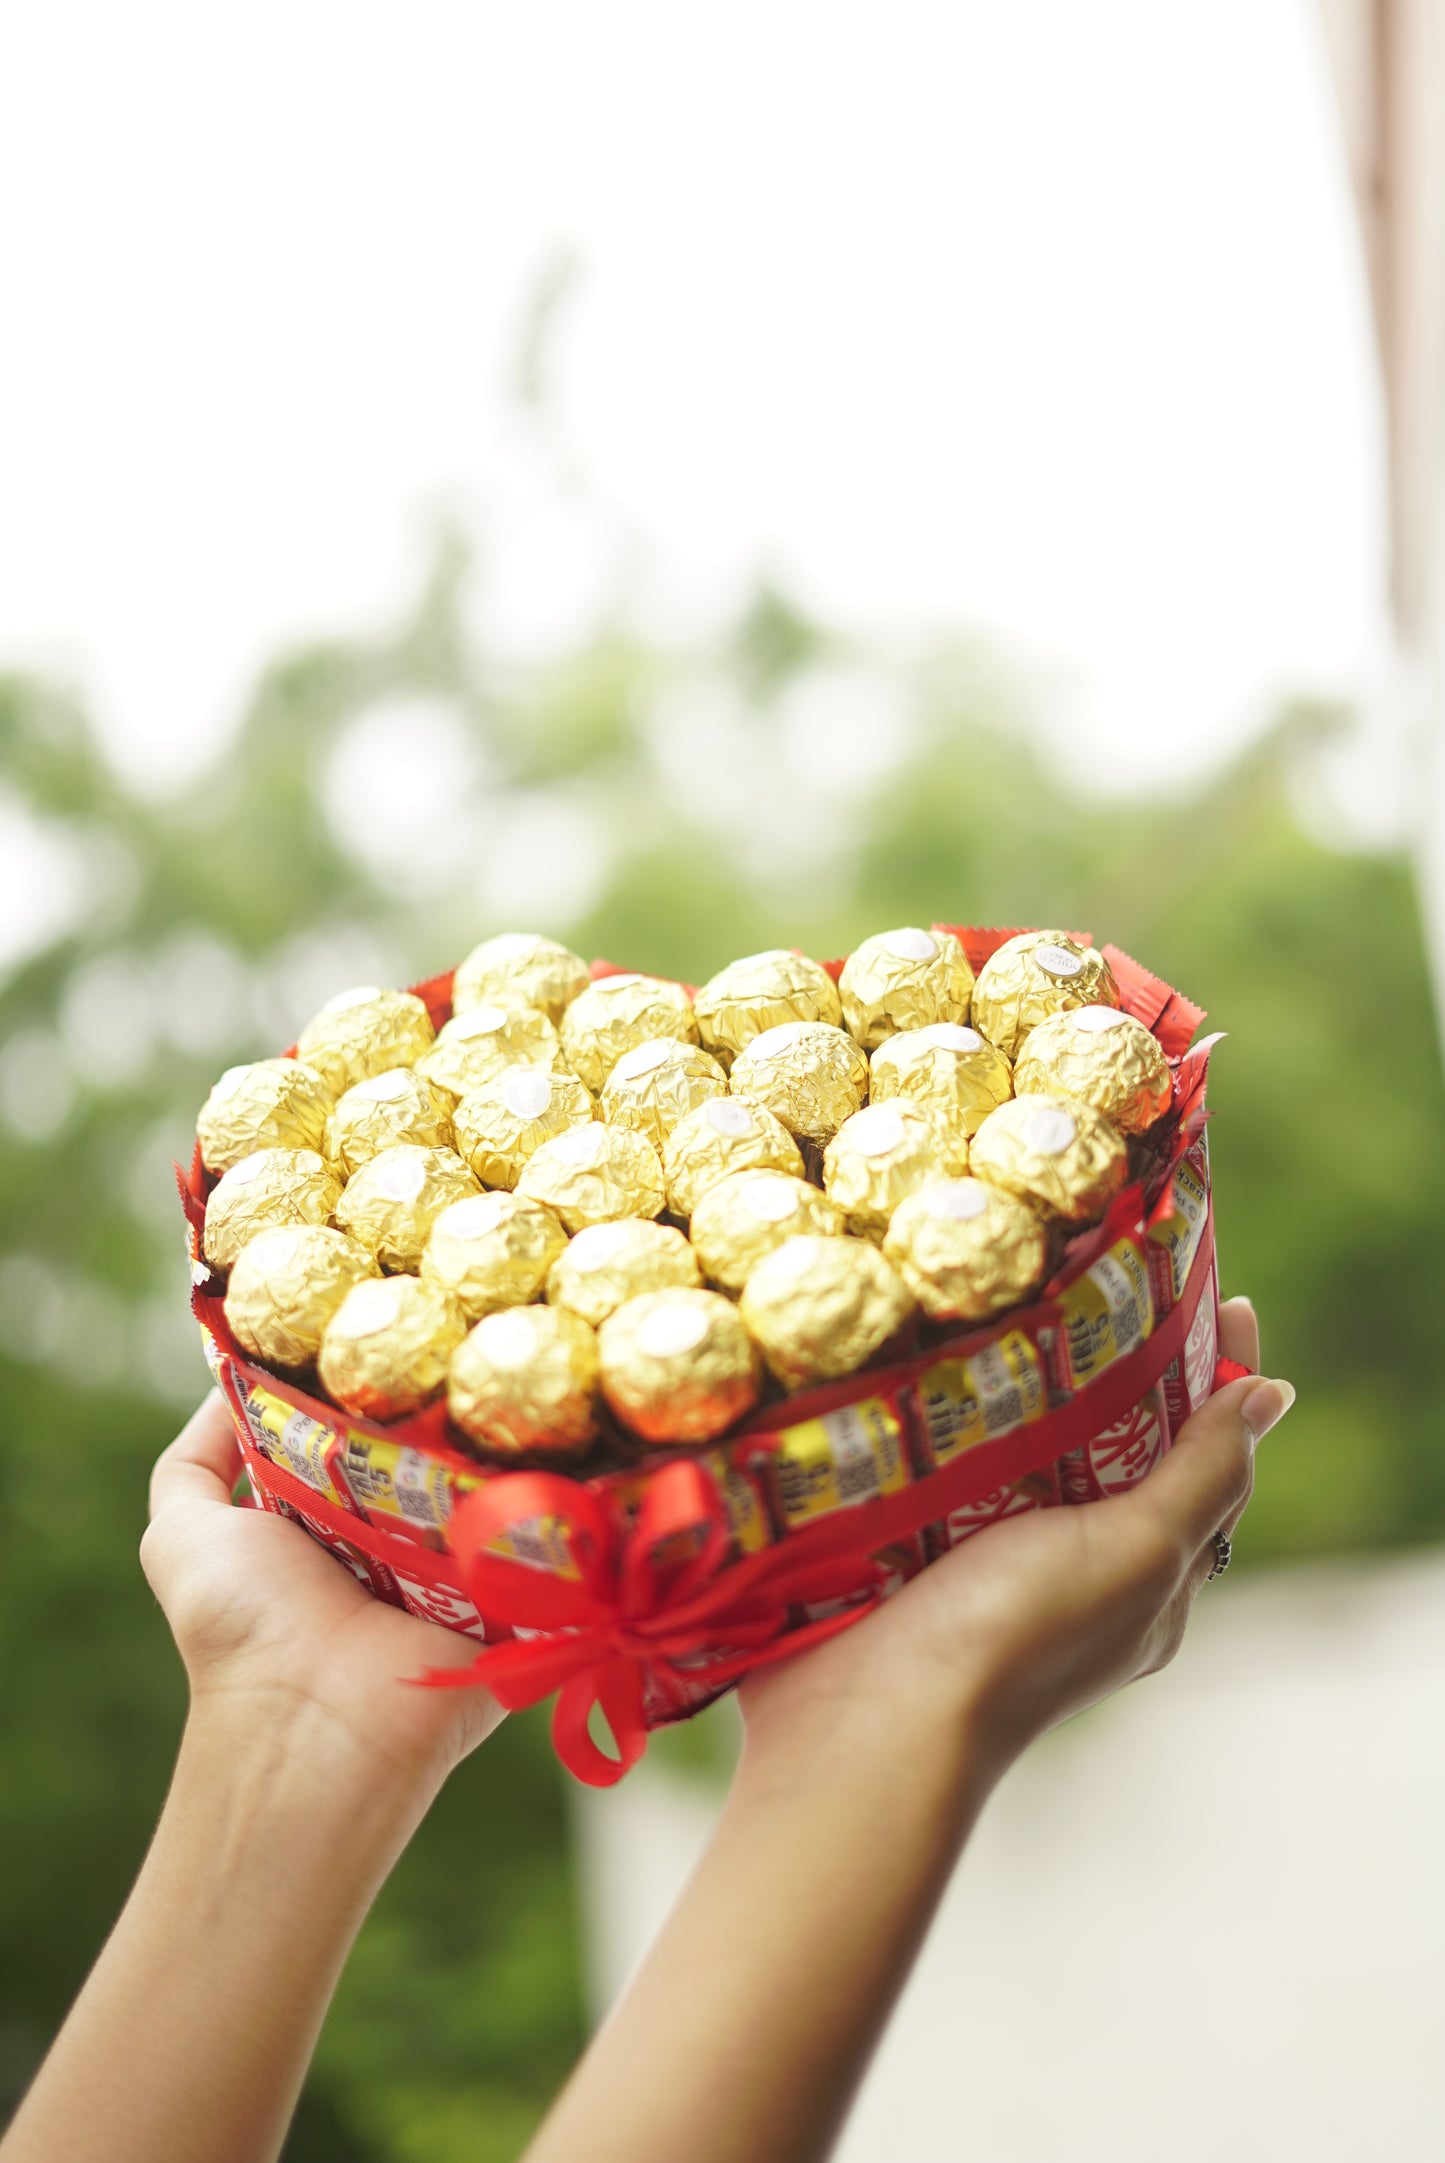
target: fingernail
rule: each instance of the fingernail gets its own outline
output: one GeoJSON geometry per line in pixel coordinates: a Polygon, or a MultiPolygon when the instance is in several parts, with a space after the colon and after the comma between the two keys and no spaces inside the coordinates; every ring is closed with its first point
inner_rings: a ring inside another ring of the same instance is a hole
{"type": "Polygon", "coordinates": [[[1254,1447],[1269,1430],[1283,1418],[1295,1401],[1296,1392],[1292,1384],[1283,1380],[1267,1380],[1256,1385],[1245,1398],[1241,1407],[1241,1417],[1254,1447]]]}

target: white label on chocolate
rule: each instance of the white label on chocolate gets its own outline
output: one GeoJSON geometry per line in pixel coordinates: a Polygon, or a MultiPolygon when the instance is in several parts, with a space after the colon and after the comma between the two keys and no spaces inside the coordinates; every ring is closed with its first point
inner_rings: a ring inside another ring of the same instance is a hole
{"type": "Polygon", "coordinates": [[[636,1336],[637,1346],[646,1356],[663,1359],[679,1356],[696,1348],[709,1333],[708,1311],[697,1304],[658,1306],[645,1316],[638,1326],[636,1336]]]}
{"type": "Polygon", "coordinates": [[[975,1220],[985,1214],[989,1206],[989,1190],[980,1182],[969,1180],[931,1183],[925,1191],[928,1214],[936,1218],[963,1221],[975,1220]]]}
{"type": "Polygon", "coordinates": [[[638,1079],[652,1072],[669,1061],[680,1048],[673,1038],[648,1040],[624,1053],[613,1068],[613,1078],[628,1080],[638,1079]]]}
{"type": "Polygon", "coordinates": [[[351,1094],[366,1100],[382,1102],[393,1101],[407,1094],[413,1085],[414,1077],[409,1069],[395,1068],[355,1084],[351,1094]]]}
{"type": "Polygon", "coordinates": [[[254,1152],[241,1160],[224,1175],[224,1183],[229,1191],[250,1184],[265,1170],[268,1159],[276,1152],[265,1149],[254,1152]]]}
{"type": "Polygon", "coordinates": [[[422,1151],[401,1146],[373,1160],[372,1182],[377,1193],[386,1199],[398,1202],[409,1202],[418,1199],[426,1182],[428,1168],[422,1151]]]}
{"type": "Polygon", "coordinates": [[[465,1198],[448,1206],[439,1216],[435,1229],[449,1236],[467,1240],[486,1236],[493,1232],[501,1221],[515,1212],[518,1206],[516,1197],[506,1192],[495,1191],[465,1198]]]}
{"type": "Polygon", "coordinates": [[[1084,966],[1083,957],[1061,946],[1053,944],[1043,944],[1033,950],[1033,959],[1039,967],[1055,978],[1071,979],[1079,974],[1084,966]]]}
{"type": "Polygon", "coordinates": [[[507,1074],[501,1092],[503,1104],[509,1113],[520,1119],[535,1119],[545,1113],[550,1104],[552,1092],[552,1078],[544,1069],[524,1068],[507,1074]]]}
{"type": "Polygon", "coordinates": [[[230,1067],[221,1074],[211,1090],[211,1098],[215,1101],[223,1101],[236,1093],[253,1070],[252,1065],[243,1063],[230,1067]]]}
{"type": "Polygon", "coordinates": [[[983,1040],[979,1033],[969,1027],[953,1023],[939,1023],[928,1026],[917,1032],[918,1041],[932,1048],[940,1048],[961,1054],[974,1054],[983,1048],[983,1040]]]}
{"type": "Polygon", "coordinates": [[[784,1279],[795,1279],[804,1276],[814,1267],[818,1240],[804,1234],[789,1239],[776,1249],[764,1265],[774,1276],[784,1279]]]}
{"type": "Polygon", "coordinates": [[[748,1182],[743,1188],[739,1199],[750,1215],[760,1222],[779,1223],[798,1212],[800,1200],[796,1185],[785,1175],[765,1175],[748,1182]]]}
{"type": "Polygon", "coordinates": [[[847,1119],[843,1133],[848,1144],[865,1157],[872,1158],[884,1156],[899,1146],[904,1136],[903,1118],[890,1104],[866,1108],[847,1119]]]}
{"type": "Polygon", "coordinates": [[[532,955],[547,943],[540,935],[533,933],[505,933],[496,936],[486,943],[485,950],[489,958],[501,961],[519,961],[532,955]]]}
{"type": "Polygon", "coordinates": [[[504,1030],[510,1018],[506,1009],[496,1004],[484,1003],[455,1017],[446,1026],[445,1034],[449,1041],[470,1041],[483,1036],[494,1035],[504,1030]]]}
{"type": "Polygon", "coordinates": [[[755,1132],[757,1125],[756,1115],[749,1107],[735,1100],[713,1098],[705,1107],[706,1122],[716,1133],[729,1138],[741,1138],[755,1132]]]}
{"type": "Polygon", "coordinates": [[[799,1042],[800,1036],[810,1025],[798,1022],[781,1023],[761,1033],[746,1046],[739,1058],[750,1064],[769,1060],[787,1053],[799,1042]]]}
{"type": "Polygon", "coordinates": [[[1077,1135],[1077,1125],[1072,1115],[1059,1106],[1042,1105],[1032,1109],[1023,1126],[1023,1137],[1027,1145],[1041,1155],[1052,1156],[1060,1154],[1072,1144],[1077,1135]]]}
{"type": "Polygon", "coordinates": [[[538,1333],[534,1315],[552,1310],[515,1308],[486,1318],[477,1325],[476,1339],[485,1356],[495,1366],[506,1369],[524,1366],[538,1350],[538,1333]]]}
{"type": "Polygon", "coordinates": [[[598,979],[591,987],[594,992],[605,995],[609,995],[624,988],[635,985],[644,981],[642,974],[637,972],[627,972],[598,979]]]}
{"type": "Polygon", "coordinates": [[[610,1265],[634,1240],[636,1228],[633,1224],[620,1221],[584,1228],[570,1242],[566,1250],[568,1265],[583,1272],[610,1265]]]}
{"type": "Polygon", "coordinates": [[[1090,1034],[1097,1034],[1121,1025],[1129,1018],[1122,1010],[1102,1005],[1091,1005],[1074,1010],[1070,1018],[1074,1028],[1090,1034]]]}
{"type": "Polygon", "coordinates": [[[401,1302],[401,1296],[396,1284],[382,1280],[372,1280],[356,1286],[348,1296],[337,1318],[342,1334],[355,1338],[373,1335],[393,1325],[397,1320],[401,1302]]]}
{"type": "Polygon", "coordinates": [[[356,987],[340,992],[326,1001],[320,1010],[322,1015],[342,1012],[378,999],[382,996],[380,988],[373,985],[356,987]]]}
{"type": "Polygon", "coordinates": [[[586,1124],[568,1130],[544,1146],[537,1154],[552,1163],[561,1163],[572,1168],[589,1168],[597,1165],[607,1153],[612,1137],[605,1127],[595,1124],[586,1124]]]}
{"type": "Polygon", "coordinates": [[[937,940],[929,933],[918,928],[908,927],[883,935],[882,942],[885,951],[895,958],[911,962],[923,962],[934,958],[939,950],[937,940]]]}

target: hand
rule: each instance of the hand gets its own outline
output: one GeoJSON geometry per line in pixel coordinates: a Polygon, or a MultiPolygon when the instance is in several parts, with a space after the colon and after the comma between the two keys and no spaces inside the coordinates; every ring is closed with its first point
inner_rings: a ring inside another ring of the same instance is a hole
{"type": "Polygon", "coordinates": [[[406,1685],[426,1668],[466,1664],[476,1650],[467,1639],[379,1602],[299,1527],[278,1515],[230,1504],[242,1463],[231,1417],[219,1393],[213,1391],[155,1466],[151,1484],[151,1520],[141,1544],[141,1562],[170,1625],[190,1680],[193,1709],[223,1709],[245,1722],[284,1722],[299,1747],[313,1741],[329,1763],[336,1748],[366,1768],[432,1786],[492,1731],[503,1716],[491,1694],[481,1689],[428,1691],[406,1685]]]}
{"type": "MultiPolygon", "coordinates": [[[[1294,1401],[1290,1384],[1250,1379],[1220,1389],[1183,1427],[1171,1452],[1135,1489],[1093,1504],[1025,1513],[979,1532],[912,1582],[865,1622],[794,1662],[757,1671],[741,1686],[750,1750],[799,1752],[840,1731],[908,1723],[920,1735],[968,1724],[972,1742],[998,1771],[1039,1733],[1173,1658],[1195,1597],[1214,1564],[1214,1532],[1234,1530],[1251,1496],[1254,1444],[1294,1401]]],[[[1247,1300],[1235,1300],[1221,1310],[1224,1353],[1258,1373],[1257,1321],[1247,1300]]]]}

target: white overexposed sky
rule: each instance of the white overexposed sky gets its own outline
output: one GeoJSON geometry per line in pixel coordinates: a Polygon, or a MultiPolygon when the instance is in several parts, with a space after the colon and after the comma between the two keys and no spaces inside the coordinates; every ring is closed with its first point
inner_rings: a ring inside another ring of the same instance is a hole
{"type": "Polygon", "coordinates": [[[244,10],[50,0],[0,17],[0,658],[56,665],[87,686],[121,762],[153,780],[195,769],[233,718],[257,665],[294,633],[365,623],[404,599],[439,511],[461,519],[485,544],[484,626],[509,650],[541,651],[584,628],[621,585],[645,621],[671,635],[715,621],[760,565],[785,577],[815,606],[885,630],[943,622],[997,629],[1056,681],[1058,726],[1107,775],[1184,772],[1245,731],[1280,687],[1351,688],[1377,667],[1383,643],[1379,421],[1368,318],[1323,53],[1311,0],[897,0],[888,8],[775,0],[686,9],[657,0],[413,0],[408,7],[256,0],[244,10]],[[560,243],[582,259],[559,350],[564,455],[538,456],[503,391],[529,286],[560,243]],[[578,487],[609,507],[600,521],[572,509],[578,487]]]}

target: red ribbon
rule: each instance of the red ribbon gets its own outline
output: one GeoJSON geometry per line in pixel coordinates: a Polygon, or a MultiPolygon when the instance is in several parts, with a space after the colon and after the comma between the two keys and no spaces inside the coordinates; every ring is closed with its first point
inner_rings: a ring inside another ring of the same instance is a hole
{"type": "MultiPolygon", "coordinates": [[[[500,1475],[463,1501],[450,1522],[446,1575],[458,1577],[482,1616],[519,1633],[508,1641],[485,1645],[468,1666],[429,1672],[417,1680],[429,1687],[487,1686],[509,1711],[528,1707],[557,1691],[552,1728],[557,1755],[587,1785],[614,1785],[644,1753],[646,1735],[644,1688],[648,1673],[681,1683],[727,1684],[757,1666],[793,1656],[860,1621],[877,1602],[885,1573],[872,1557],[957,1508],[1052,1462],[1126,1416],[1179,1355],[1212,1273],[1212,1218],[1195,1257],[1184,1295],[1146,1342],[1045,1417],[998,1439],[973,1445],[951,1463],[896,1493],[838,1511],[756,1554],[733,1559],[723,1498],[704,1463],[677,1457],[651,1471],[635,1523],[625,1526],[604,1490],[549,1472],[500,1475]],[[577,1574],[566,1577],[497,1551],[500,1543],[523,1546],[538,1520],[548,1521],[549,1542],[571,1555],[577,1574]],[[797,1628],[789,1628],[790,1609],[847,1597],[857,1604],[797,1628]],[[588,1728],[594,1707],[602,1708],[618,1748],[615,1759],[599,1749],[588,1728]]],[[[247,1462],[261,1485],[358,1550],[407,1575],[440,1580],[439,1559],[415,1542],[335,1507],[287,1471],[247,1449],[247,1462]]],[[[1215,1386],[1241,1371],[1221,1361],[1215,1386]]]]}

